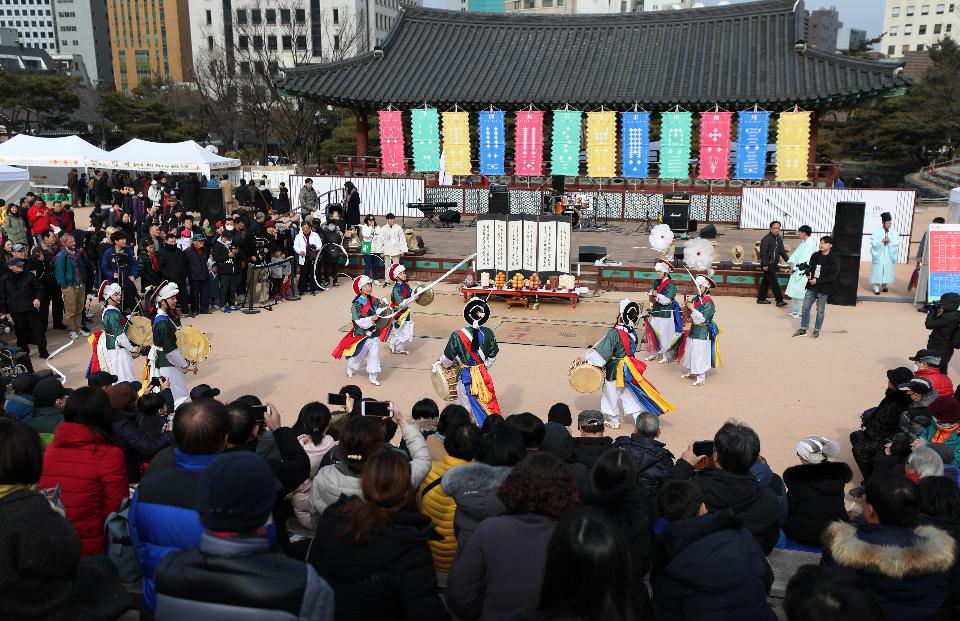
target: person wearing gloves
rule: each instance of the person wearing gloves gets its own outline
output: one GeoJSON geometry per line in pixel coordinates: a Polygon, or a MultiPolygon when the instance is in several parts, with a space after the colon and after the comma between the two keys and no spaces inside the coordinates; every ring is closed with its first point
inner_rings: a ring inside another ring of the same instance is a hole
{"type": "MultiPolygon", "coordinates": [[[[401,256],[409,251],[403,228],[396,224],[396,216],[389,212],[386,216],[386,224],[378,228],[373,240],[373,251],[383,256],[385,266],[390,266],[400,262],[401,256]]],[[[384,284],[386,287],[388,277],[385,272],[384,284]]]]}
{"type": "Polygon", "coordinates": [[[379,347],[381,338],[385,338],[384,330],[377,329],[377,319],[392,312],[390,307],[381,300],[376,298],[372,294],[373,280],[363,274],[353,280],[353,290],[356,296],[352,303],[351,312],[353,330],[344,337],[331,354],[335,359],[348,358],[346,375],[352,378],[366,359],[366,369],[370,383],[379,387],[379,374],[381,370],[379,347]]]}
{"type": "Polygon", "coordinates": [[[197,373],[197,365],[186,360],[177,347],[176,333],[180,326],[176,310],[176,301],[179,290],[175,283],[167,282],[160,286],[155,298],[157,313],[152,323],[153,343],[150,354],[151,375],[167,378],[170,382],[170,388],[174,401],[174,406],[178,407],[190,397],[185,377],[186,372],[197,373]]]}
{"type": "Polygon", "coordinates": [[[93,351],[88,373],[105,371],[117,376],[119,382],[131,382],[139,379],[134,375],[133,358],[140,355],[140,349],[131,343],[126,333],[127,327],[127,316],[119,309],[122,293],[120,284],[104,281],[99,288],[98,297],[103,304],[102,320],[103,330],[94,333],[92,345],[93,351]]]}
{"type": "Polygon", "coordinates": [[[813,435],[804,438],[797,443],[796,452],[801,464],[785,469],[783,476],[787,491],[788,515],[783,527],[784,533],[792,540],[803,545],[820,547],[823,530],[834,520],[849,521],[845,506],[845,485],[854,477],[851,469],[846,463],[829,461],[839,456],[840,448],[837,443],[823,436],[813,435]]]}
{"type": "Polygon", "coordinates": [[[803,225],[798,228],[798,234],[801,242],[790,255],[787,261],[792,270],[785,293],[791,298],[791,311],[788,316],[795,318],[800,318],[802,310],[802,305],[806,290],[807,280],[805,265],[809,262],[810,258],[817,249],[817,243],[812,237],[812,228],[807,225],[803,225]]]}
{"type": "Polygon", "coordinates": [[[670,362],[668,351],[682,331],[682,320],[680,306],[676,301],[677,287],[669,275],[675,269],[671,263],[663,259],[658,259],[655,265],[655,270],[660,277],[650,295],[655,296],[650,316],[645,322],[646,342],[650,355],[646,357],[647,362],[660,358],[659,363],[666,363],[670,362]]]}
{"type": "Polygon", "coordinates": [[[700,292],[687,306],[691,314],[692,325],[688,334],[684,334],[677,342],[677,352],[675,358],[687,371],[681,378],[695,377],[694,386],[702,386],[705,382],[705,375],[709,369],[722,366],[718,342],[719,328],[713,320],[717,308],[708,292],[717,285],[709,276],[697,275],[695,282],[700,292]]]}

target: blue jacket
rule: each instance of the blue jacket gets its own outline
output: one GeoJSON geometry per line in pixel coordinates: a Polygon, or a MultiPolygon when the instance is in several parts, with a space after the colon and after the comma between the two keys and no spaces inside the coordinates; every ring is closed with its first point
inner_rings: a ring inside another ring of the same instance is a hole
{"type": "MultiPolygon", "coordinates": [[[[113,275],[116,269],[113,261],[116,250],[114,246],[110,246],[101,256],[100,265],[101,275],[103,279],[111,283],[115,282],[113,275]]],[[[139,267],[132,248],[127,247],[123,250],[128,256],[128,264],[126,268],[126,275],[135,277],[139,277],[139,267]]]]}
{"type": "Polygon", "coordinates": [[[32,395],[27,395],[14,393],[7,397],[4,403],[4,410],[7,414],[12,416],[24,423],[31,418],[33,413],[33,399],[32,395]]]}
{"type": "Polygon", "coordinates": [[[198,514],[194,508],[197,487],[201,473],[218,454],[202,455],[189,455],[174,448],[174,468],[155,471],[149,470],[132,498],[129,513],[129,522],[131,539],[143,570],[143,589],[144,607],[152,613],[156,608],[155,574],[160,563],[167,554],[184,549],[195,549],[199,547],[203,531],[198,514]]]}

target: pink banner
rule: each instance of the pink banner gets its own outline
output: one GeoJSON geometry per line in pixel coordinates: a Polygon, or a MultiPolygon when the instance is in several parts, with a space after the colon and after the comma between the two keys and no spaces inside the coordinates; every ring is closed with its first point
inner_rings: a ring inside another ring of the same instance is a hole
{"type": "Polygon", "coordinates": [[[538,176],[542,175],[543,136],[543,112],[537,111],[521,111],[516,113],[515,174],[538,176]]]}
{"type": "Polygon", "coordinates": [[[404,149],[404,142],[401,116],[401,112],[397,110],[385,110],[379,112],[379,125],[382,165],[383,173],[405,173],[404,149]]]}
{"type": "Polygon", "coordinates": [[[701,112],[700,132],[699,179],[729,179],[729,156],[732,113],[728,112],[701,112]]]}

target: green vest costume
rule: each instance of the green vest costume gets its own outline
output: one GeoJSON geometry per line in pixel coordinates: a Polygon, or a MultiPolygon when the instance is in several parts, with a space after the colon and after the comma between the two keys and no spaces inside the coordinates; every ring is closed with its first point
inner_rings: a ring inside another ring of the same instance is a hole
{"type": "MultiPolygon", "coordinates": [[[[475,360],[471,352],[469,352],[462,341],[460,330],[452,333],[444,350],[443,355],[451,361],[459,360],[464,366],[476,366],[471,360],[475,360]]],[[[484,360],[488,360],[497,356],[499,351],[495,336],[491,329],[484,327],[480,327],[480,352],[484,355],[484,360]]],[[[464,329],[468,341],[472,342],[474,330],[471,326],[464,329]]]]}
{"type": "MultiPolygon", "coordinates": [[[[671,300],[668,304],[664,304],[654,301],[651,311],[652,316],[660,318],[673,318],[674,309],[673,306],[677,292],[677,285],[671,280],[669,284],[665,287],[661,293],[671,300]]],[[[655,292],[660,283],[660,279],[655,283],[654,292],[655,292]]]]}
{"type": "Polygon", "coordinates": [[[116,340],[119,335],[126,333],[127,324],[124,320],[120,310],[112,306],[108,306],[104,311],[102,317],[102,321],[106,347],[109,351],[116,349],[116,340]]]}
{"type": "MultiPolygon", "coordinates": [[[[608,329],[602,340],[594,346],[594,351],[606,361],[605,365],[606,381],[616,381],[616,370],[619,362],[631,352],[626,352],[617,327],[613,327],[608,329]]],[[[631,335],[634,343],[638,342],[635,329],[621,326],[627,333],[631,335]]]]}
{"type": "MultiPolygon", "coordinates": [[[[713,321],[715,313],[715,306],[712,300],[706,302],[696,309],[704,316],[705,321],[702,325],[693,324],[690,329],[689,334],[689,338],[704,340],[708,340],[710,337],[708,324],[713,321]]],[[[702,296],[695,296],[694,301],[699,300],[702,296]]]]}
{"type": "Polygon", "coordinates": [[[178,349],[176,338],[177,326],[172,319],[165,315],[159,315],[154,321],[152,330],[154,347],[156,348],[155,367],[158,368],[175,367],[175,365],[168,360],[167,355],[178,349]]]}
{"type": "Polygon", "coordinates": [[[368,334],[369,329],[359,327],[355,322],[359,319],[367,317],[376,317],[377,310],[386,306],[382,301],[374,297],[372,303],[365,314],[363,310],[367,303],[366,296],[362,294],[353,300],[351,311],[351,317],[353,322],[353,336],[363,336],[368,334]]]}

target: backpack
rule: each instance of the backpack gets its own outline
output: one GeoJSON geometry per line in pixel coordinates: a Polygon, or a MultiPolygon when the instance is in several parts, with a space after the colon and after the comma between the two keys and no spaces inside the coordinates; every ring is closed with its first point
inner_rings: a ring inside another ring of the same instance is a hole
{"type": "Polygon", "coordinates": [[[129,519],[128,520],[130,498],[125,498],[119,511],[110,513],[105,520],[104,529],[107,541],[107,556],[116,567],[118,571],[118,579],[122,582],[133,582],[140,579],[143,573],[130,536],[129,519]]]}

